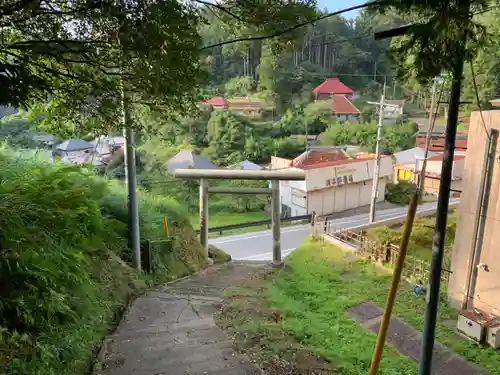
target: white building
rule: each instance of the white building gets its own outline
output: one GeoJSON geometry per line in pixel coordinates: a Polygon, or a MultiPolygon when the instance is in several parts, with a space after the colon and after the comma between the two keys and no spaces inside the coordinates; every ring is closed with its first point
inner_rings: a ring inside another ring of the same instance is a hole
{"type": "MultiPolygon", "coordinates": [[[[369,205],[371,199],[373,173],[375,154],[358,154],[356,158],[349,157],[341,148],[331,147],[314,147],[292,160],[272,156],[271,169],[295,168],[304,170],[306,175],[305,181],[280,181],[280,188],[282,214],[288,216],[297,216],[315,213],[321,215],[336,213],[369,205]]],[[[380,175],[378,190],[378,202],[384,201],[385,185],[392,179],[393,169],[391,156],[381,156],[380,175]]]]}

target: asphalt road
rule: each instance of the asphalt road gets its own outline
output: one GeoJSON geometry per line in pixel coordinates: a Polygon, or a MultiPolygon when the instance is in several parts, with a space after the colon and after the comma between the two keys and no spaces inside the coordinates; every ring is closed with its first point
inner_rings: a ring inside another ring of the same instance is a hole
{"type": "MultiPolygon", "coordinates": [[[[259,261],[272,260],[272,232],[268,230],[227,236],[210,239],[209,243],[214,245],[222,249],[231,255],[234,260],[252,260],[259,261]]],[[[303,225],[281,227],[281,246],[283,258],[299,247],[306,237],[311,234],[312,227],[308,224],[303,225]]],[[[368,223],[368,215],[367,213],[332,220],[332,226],[339,229],[356,227],[368,223]]],[[[377,210],[376,221],[399,217],[404,218],[407,214],[407,207],[400,207],[378,211],[377,210]]],[[[436,202],[431,202],[419,206],[419,211],[436,207],[436,202]]]]}

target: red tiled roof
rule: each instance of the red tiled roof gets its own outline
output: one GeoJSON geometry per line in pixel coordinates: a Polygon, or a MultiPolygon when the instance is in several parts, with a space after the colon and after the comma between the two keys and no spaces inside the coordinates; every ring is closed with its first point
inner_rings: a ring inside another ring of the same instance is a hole
{"type": "MultiPolygon", "coordinates": [[[[441,138],[431,140],[429,150],[432,151],[439,152],[443,152],[444,150],[444,137],[439,137],[441,138]]],[[[462,151],[466,151],[467,149],[467,139],[457,139],[455,142],[455,146],[456,150],[462,151]]],[[[417,137],[416,140],[416,147],[420,147],[424,148],[426,143],[426,138],[424,137],[417,137]]]]}
{"type": "Polygon", "coordinates": [[[217,97],[213,97],[203,102],[204,105],[209,105],[223,107],[227,107],[229,104],[227,100],[223,97],[215,96],[217,97]]]}
{"type": "Polygon", "coordinates": [[[360,112],[348,98],[344,95],[334,95],[332,99],[332,111],[336,114],[360,114],[360,112]]]}
{"type": "MultiPolygon", "coordinates": [[[[443,154],[439,154],[431,156],[426,160],[430,161],[442,161],[443,159],[443,154]]],[[[459,160],[465,159],[465,155],[454,155],[454,161],[459,160]]]]}
{"type": "Polygon", "coordinates": [[[327,162],[333,162],[350,160],[350,157],[340,150],[336,149],[331,149],[329,150],[313,150],[307,151],[293,160],[292,165],[294,167],[302,168],[306,167],[316,167],[316,165],[321,164],[327,162]]]}
{"type": "Polygon", "coordinates": [[[344,84],[337,78],[328,78],[322,83],[313,89],[312,91],[317,94],[352,94],[353,90],[344,84]]]}
{"type": "Polygon", "coordinates": [[[356,159],[346,159],[344,160],[338,160],[319,162],[314,164],[302,165],[295,166],[296,168],[303,169],[303,170],[321,168],[333,166],[348,164],[361,161],[362,160],[356,159]]]}

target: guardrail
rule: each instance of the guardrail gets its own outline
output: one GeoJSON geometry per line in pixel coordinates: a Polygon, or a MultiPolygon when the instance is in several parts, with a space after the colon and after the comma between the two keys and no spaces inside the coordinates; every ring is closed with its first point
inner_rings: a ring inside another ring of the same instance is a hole
{"type": "MultiPolygon", "coordinates": [[[[267,225],[269,229],[271,224],[273,220],[269,219],[265,220],[258,221],[227,225],[209,228],[208,231],[210,233],[218,232],[221,234],[225,231],[244,228],[258,226],[267,225]]],[[[298,216],[282,218],[281,217],[280,222],[284,222],[303,221],[307,220],[310,223],[312,215],[301,215],[303,216],[298,216]]],[[[199,229],[197,229],[195,233],[199,233],[199,229]]]]}

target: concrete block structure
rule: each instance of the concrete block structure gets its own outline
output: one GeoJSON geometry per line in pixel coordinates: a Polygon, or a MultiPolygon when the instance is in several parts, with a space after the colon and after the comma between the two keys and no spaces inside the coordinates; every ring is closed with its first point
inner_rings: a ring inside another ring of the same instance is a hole
{"type": "MultiPolygon", "coordinates": [[[[480,185],[485,149],[487,145],[487,129],[491,128],[500,129],[500,111],[483,111],[484,125],[479,112],[472,112],[468,137],[468,144],[462,177],[463,179],[455,241],[453,249],[451,268],[452,273],[448,289],[448,294],[451,302],[459,308],[466,295],[468,270],[471,263],[475,240],[474,235],[474,223],[479,210],[480,185]]],[[[497,151],[493,168],[490,193],[484,235],[484,240],[479,263],[477,281],[473,298],[474,307],[496,315],[500,315],[500,263],[499,259],[500,249],[500,165],[499,152],[497,151]]]]}

